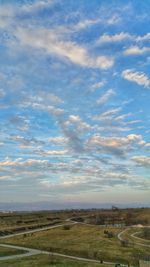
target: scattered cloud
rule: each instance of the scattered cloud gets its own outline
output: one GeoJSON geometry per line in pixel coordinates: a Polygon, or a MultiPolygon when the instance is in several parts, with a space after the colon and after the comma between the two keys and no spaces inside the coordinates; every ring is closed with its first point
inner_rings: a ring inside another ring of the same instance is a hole
{"type": "Polygon", "coordinates": [[[110,97],[114,96],[115,94],[114,90],[110,89],[104,93],[97,101],[98,106],[99,105],[103,105],[108,101],[110,97]]]}
{"type": "MultiPolygon", "coordinates": [[[[13,5],[10,1],[2,2],[0,10],[1,52],[0,73],[0,106],[1,110],[0,117],[0,200],[17,199],[23,201],[32,201],[37,201],[40,194],[41,200],[45,194],[55,201],[60,197],[62,201],[70,197],[78,200],[78,196],[88,202],[89,198],[95,201],[95,194],[103,200],[108,201],[108,194],[103,195],[104,199],[100,196],[99,192],[115,192],[115,199],[118,186],[122,191],[124,187],[134,191],[135,201],[139,199],[138,193],[140,189],[147,190],[148,172],[143,168],[137,168],[137,166],[150,167],[148,155],[150,147],[148,138],[149,130],[149,90],[140,90],[136,92],[126,85],[128,81],[146,88],[150,88],[149,68],[149,58],[145,59],[150,50],[149,46],[150,36],[147,24],[149,16],[146,12],[141,0],[140,16],[135,5],[130,3],[114,5],[113,2],[98,4],[96,0],[91,6],[90,1],[86,1],[85,5],[77,5],[72,1],[47,0],[31,1],[26,1],[16,1],[13,5]],[[134,16],[136,21],[136,28],[133,20],[134,16]]],[[[128,199],[128,189],[124,200],[128,199]]],[[[143,199],[147,198],[143,190],[143,199]]],[[[114,199],[110,194],[110,203],[114,199]]],[[[133,200],[133,195],[129,200],[133,200]]]]}
{"type": "Polygon", "coordinates": [[[99,19],[92,20],[88,19],[84,20],[79,21],[76,25],[74,25],[73,29],[76,31],[84,30],[85,29],[99,23],[100,22],[102,21],[99,19]]]}
{"type": "Polygon", "coordinates": [[[60,108],[57,108],[53,106],[46,106],[45,104],[33,103],[32,105],[33,109],[37,109],[49,112],[51,114],[54,116],[57,116],[55,117],[62,115],[64,112],[64,110],[60,108]]]}
{"type": "Polygon", "coordinates": [[[146,87],[144,88],[149,88],[150,86],[150,81],[146,74],[145,74],[141,72],[136,72],[130,69],[126,69],[128,70],[124,70],[122,73],[122,77],[127,80],[130,81],[137,83],[137,84],[146,87]]]}
{"type": "Polygon", "coordinates": [[[19,158],[15,160],[10,160],[10,159],[0,162],[0,167],[26,167],[36,165],[40,165],[47,164],[48,162],[48,160],[43,160],[33,159],[29,159],[24,161],[20,158],[19,158]]]}
{"type": "Polygon", "coordinates": [[[146,34],[142,36],[138,36],[136,40],[139,41],[146,41],[150,40],[150,33],[149,32],[147,33],[146,34]]]}
{"type": "Polygon", "coordinates": [[[43,153],[44,155],[57,156],[66,155],[68,151],[66,150],[51,150],[47,151],[44,151],[43,153]]]}
{"type": "Polygon", "coordinates": [[[90,91],[93,92],[100,88],[102,88],[106,83],[105,79],[104,81],[103,79],[102,81],[95,83],[90,87],[90,91]]]}
{"type": "Polygon", "coordinates": [[[131,39],[134,37],[132,36],[128,33],[121,32],[121,33],[113,35],[104,34],[97,40],[97,44],[103,44],[110,43],[114,43],[123,41],[127,39],[131,39]]]}
{"type": "Polygon", "coordinates": [[[133,159],[132,160],[136,162],[139,166],[144,167],[150,168],[150,158],[145,156],[135,156],[131,158],[133,159]]]}
{"type": "Polygon", "coordinates": [[[88,144],[90,146],[95,146],[96,150],[97,148],[100,153],[111,153],[117,156],[125,156],[125,155],[133,150],[133,145],[144,145],[145,143],[142,138],[142,136],[134,134],[131,134],[126,137],[106,137],[98,135],[93,136],[89,139],[88,144]]]}
{"type": "Polygon", "coordinates": [[[133,46],[131,47],[130,47],[124,51],[124,54],[127,55],[141,55],[145,53],[150,52],[150,48],[148,47],[143,47],[141,48],[137,46],[133,46]]]}
{"type": "Polygon", "coordinates": [[[25,12],[29,13],[37,11],[42,9],[48,7],[53,4],[56,3],[56,0],[40,0],[37,2],[35,1],[31,3],[24,4],[21,8],[22,11],[25,12]]]}
{"type": "Polygon", "coordinates": [[[66,41],[60,40],[60,38],[55,31],[43,29],[33,30],[29,30],[21,28],[18,28],[18,29],[15,34],[18,39],[22,45],[26,45],[37,48],[38,49],[42,49],[48,53],[53,54],[61,58],[67,59],[71,62],[78,65],[85,67],[92,68],[108,69],[112,67],[114,63],[114,61],[113,57],[103,55],[95,57],[91,57],[88,52],[84,47],[80,46],[77,44],[70,41],[66,41]]]}
{"type": "Polygon", "coordinates": [[[114,115],[122,110],[121,107],[116,108],[110,109],[104,112],[99,115],[94,116],[93,119],[96,120],[105,120],[110,119],[111,120],[113,115],[114,115]]]}
{"type": "Polygon", "coordinates": [[[61,143],[63,144],[67,142],[67,139],[65,137],[59,136],[57,137],[52,137],[48,138],[48,141],[53,143],[57,143],[55,144],[59,143],[58,144],[61,143]]]}

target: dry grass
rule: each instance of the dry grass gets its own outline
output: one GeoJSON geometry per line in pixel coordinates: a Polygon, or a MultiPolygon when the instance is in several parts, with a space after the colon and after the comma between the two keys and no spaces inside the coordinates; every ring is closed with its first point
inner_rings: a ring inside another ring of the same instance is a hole
{"type": "Polygon", "coordinates": [[[108,230],[113,232],[115,236],[112,238],[106,238],[104,235],[104,228],[97,226],[91,226],[79,224],[72,226],[70,230],[66,230],[62,227],[53,229],[47,231],[35,233],[31,235],[27,235],[26,237],[20,236],[14,238],[10,238],[4,242],[15,244],[51,251],[54,251],[71,255],[79,256],[98,259],[102,259],[108,261],[120,262],[127,263],[127,261],[133,263],[137,263],[138,256],[141,252],[143,255],[147,253],[147,249],[138,247],[123,247],[120,242],[117,238],[117,234],[119,233],[120,229],[112,228],[108,228],[108,230]]]}

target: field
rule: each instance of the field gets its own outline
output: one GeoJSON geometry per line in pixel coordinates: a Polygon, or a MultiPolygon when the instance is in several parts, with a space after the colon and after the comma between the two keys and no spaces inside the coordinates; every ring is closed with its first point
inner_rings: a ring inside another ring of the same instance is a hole
{"type": "Polygon", "coordinates": [[[7,248],[3,247],[0,246],[0,257],[13,255],[20,254],[24,253],[24,251],[19,250],[11,248],[7,248]]]}
{"type": "Polygon", "coordinates": [[[24,258],[18,261],[19,260],[11,260],[3,262],[0,262],[0,267],[39,267],[78,267],[100,267],[98,266],[105,267],[109,267],[110,265],[89,263],[77,261],[71,260],[55,257],[52,258],[48,256],[44,255],[37,255],[39,256],[35,256],[24,258]]]}
{"type": "MultiPolygon", "coordinates": [[[[122,218],[128,218],[128,210],[110,211],[106,210],[99,211],[95,210],[88,211],[83,211],[49,212],[18,214],[12,215],[9,219],[13,221],[13,226],[11,226],[12,232],[17,226],[18,216],[23,223],[27,225],[27,221],[34,221],[34,226],[36,220],[43,225],[47,218],[51,218],[51,222],[58,220],[63,226],[42,231],[10,237],[1,241],[3,243],[18,245],[30,248],[34,248],[46,251],[58,253],[91,259],[101,260],[110,262],[127,264],[129,263],[137,267],[139,259],[149,255],[149,247],[144,246],[140,246],[136,243],[140,242],[136,238],[131,236],[133,234],[138,231],[139,232],[142,228],[131,227],[121,235],[125,241],[125,242],[118,240],[118,234],[126,228],[122,226],[116,227],[116,223],[119,223],[120,218],[125,223],[122,218]],[[107,225],[104,226],[96,224],[91,224],[91,219],[99,218],[101,217],[107,218],[107,225]],[[112,218],[118,218],[118,221],[114,220],[114,225],[112,225],[112,218]],[[73,221],[65,220],[72,217],[73,221]],[[111,219],[108,225],[108,219],[109,215],[111,219]],[[90,220],[90,224],[86,223],[90,220]]],[[[21,267],[28,266],[40,266],[44,267],[49,266],[57,266],[61,267],[66,266],[72,267],[73,266],[98,266],[97,264],[91,263],[78,262],[73,260],[61,258],[57,258],[45,255],[39,255],[21,259],[21,267]]],[[[146,226],[149,220],[149,209],[132,210],[135,215],[136,221],[143,220],[146,226]]],[[[0,266],[7,266],[18,267],[17,259],[12,261],[0,263],[0,266]]],[[[6,224],[6,219],[5,217],[2,231],[5,231],[4,226],[10,229],[10,225],[6,224]]],[[[149,246],[149,241],[144,239],[143,243],[149,246]]],[[[102,264],[100,265],[103,267],[106,265],[102,264]]],[[[29,231],[28,227],[25,228],[29,231]]]]}

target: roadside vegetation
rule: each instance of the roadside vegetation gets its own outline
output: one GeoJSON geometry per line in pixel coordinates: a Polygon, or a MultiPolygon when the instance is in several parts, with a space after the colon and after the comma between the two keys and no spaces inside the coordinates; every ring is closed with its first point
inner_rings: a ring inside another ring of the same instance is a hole
{"type": "Polygon", "coordinates": [[[0,245],[0,257],[8,256],[22,254],[26,252],[27,251],[14,249],[13,248],[9,248],[1,247],[0,245]]]}
{"type": "Polygon", "coordinates": [[[23,258],[19,260],[11,260],[0,262],[0,267],[40,267],[100,267],[98,266],[105,267],[112,267],[109,265],[101,264],[89,263],[78,261],[66,259],[49,255],[50,256],[44,255],[37,255],[39,256],[35,256],[23,258]]]}

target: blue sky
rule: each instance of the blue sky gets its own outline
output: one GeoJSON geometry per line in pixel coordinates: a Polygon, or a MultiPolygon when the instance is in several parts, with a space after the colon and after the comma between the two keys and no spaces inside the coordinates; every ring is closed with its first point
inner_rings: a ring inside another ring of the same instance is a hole
{"type": "Polygon", "coordinates": [[[149,109],[150,93],[150,0],[123,1],[83,0],[39,0],[33,1],[9,0],[0,1],[0,127],[0,202],[26,202],[47,201],[55,203],[101,203],[140,203],[145,204],[149,203],[150,153],[150,113],[149,109]]]}

